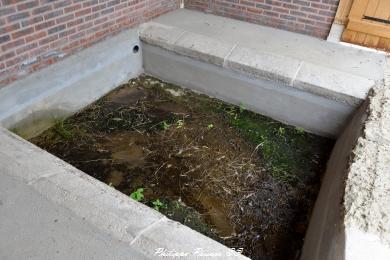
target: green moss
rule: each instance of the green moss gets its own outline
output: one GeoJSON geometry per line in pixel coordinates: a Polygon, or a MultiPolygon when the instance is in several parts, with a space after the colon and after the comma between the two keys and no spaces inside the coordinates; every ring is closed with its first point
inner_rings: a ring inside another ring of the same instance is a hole
{"type": "Polygon", "coordinates": [[[275,178],[284,181],[292,183],[300,181],[300,178],[304,178],[306,173],[311,171],[311,158],[318,152],[317,149],[323,138],[306,133],[300,128],[296,128],[282,124],[266,117],[244,110],[242,107],[221,105],[220,109],[228,119],[231,125],[237,128],[246,139],[256,145],[258,151],[264,159],[267,167],[275,178]]]}

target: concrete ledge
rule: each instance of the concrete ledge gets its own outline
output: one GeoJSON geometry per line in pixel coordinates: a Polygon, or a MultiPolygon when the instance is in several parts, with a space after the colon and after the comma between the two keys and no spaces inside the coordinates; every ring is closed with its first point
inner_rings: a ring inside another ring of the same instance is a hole
{"type": "Polygon", "coordinates": [[[335,137],[341,132],[350,115],[354,112],[355,108],[349,105],[286,86],[282,85],[277,85],[274,81],[263,80],[246,76],[231,70],[227,70],[219,66],[204,62],[198,61],[188,57],[157,47],[144,43],[143,48],[144,67],[146,72],[165,80],[206,94],[237,105],[244,104],[246,108],[259,113],[289,124],[302,127],[309,131],[325,136],[335,137]]]}
{"type": "Polygon", "coordinates": [[[252,49],[239,46],[210,37],[180,29],[176,27],[169,26],[153,22],[143,25],[140,31],[140,39],[146,43],[186,56],[215,65],[224,67],[225,69],[237,71],[256,78],[272,81],[309,92],[330,99],[345,103],[355,107],[361,103],[365,98],[369,90],[374,86],[375,82],[370,79],[345,72],[309,63],[303,60],[277,55],[273,53],[267,53],[252,49]]]}
{"type": "Polygon", "coordinates": [[[169,220],[156,211],[134,200],[78,170],[70,165],[0,127],[0,163],[1,167],[0,176],[2,180],[0,186],[0,206],[3,212],[0,216],[2,227],[0,231],[0,237],[5,238],[0,240],[0,259],[54,259],[57,254],[61,253],[62,258],[83,259],[89,258],[104,259],[153,259],[157,257],[155,253],[158,248],[162,248],[169,252],[181,252],[188,253],[187,259],[198,259],[195,249],[201,248],[206,252],[218,253],[218,259],[247,259],[224,246],[178,223],[169,220]],[[12,240],[12,247],[8,242],[12,240]]]}
{"type": "Polygon", "coordinates": [[[284,57],[288,57],[304,61],[304,63],[319,65],[322,67],[329,68],[370,79],[377,81],[383,80],[383,65],[385,62],[385,53],[373,51],[366,51],[366,49],[351,48],[349,45],[339,44],[300,34],[251,23],[229,18],[186,9],[178,9],[152,20],[159,24],[177,28],[186,31],[210,37],[223,42],[255,50],[256,52],[274,54],[284,57]]]}
{"type": "Polygon", "coordinates": [[[38,72],[32,74],[27,78],[20,80],[0,89],[0,125],[9,129],[16,128],[22,136],[31,137],[51,126],[55,120],[71,115],[97,99],[127,80],[138,75],[142,72],[142,53],[133,53],[132,47],[139,44],[137,30],[132,29],[106,40],[38,72]],[[24,125],[29,125],[28,132],[24,131],[24,125]]]}

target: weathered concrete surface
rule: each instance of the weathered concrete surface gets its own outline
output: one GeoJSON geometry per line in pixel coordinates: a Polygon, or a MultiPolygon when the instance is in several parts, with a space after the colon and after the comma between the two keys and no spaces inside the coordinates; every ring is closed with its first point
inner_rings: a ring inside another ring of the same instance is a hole
{"type": "Polygon", "coordinates": [[[127,80],[138,75],[142,72],[142,52],[133,53],[132,47],[139,44],[137,30],[133,29],[106,40],[42,70],[32,74],[26,78],[15,82],[0,90],[0,125],[9,129],[15,127],[22,136],[33,136],[51,126],[54,121],[72,114],[94,101],[127,80]],[[24,131],[27,124],[28,132],[24,131]]]}
{"type": "Polygon", "coordinates": [[[226,59],[224,67],[243,73],[256,78],[274,81],[286,85],[292,84],[291,83],[302,63],[298,60],[291,58],[285,57],[275,54],[266,53],[243,47],[237,46],[231,53],[226,59]]]}
{"type": "Polygon", "coordinates": [[[172,31],[180,31],[183,29],[153,22],[152,23],[143,25],[140,31],[140,36],[141,40],[149,44],[163,48],[194,59],[215,65],[224,67],[225,69],[240,72],[250,77],[271,81],[305,91],[356,107],[365,99],[368,92],[374,85],[375,81],[369,78],[364,77],[315,64],[305,61],[305,56],[298,58],[293,58],[275,53],[269,53],[255,49],[244,47],[207,36],[189,31],[185,32],[175,41],[178,33],[171,34],[172,31]],[[161,33],[166,37],[159,43],[161,33]],[[167,39],[170,35],[174,38],[167,39]],[[153,32],[158,32],[155,36],[153,32]]]}
{"type": "MultiPolygon", "coordinates": [[[[385,85],[386,91],[380,86],[376,87],[373,91],[370,101],[368,122],[375,121],[380,127],[375,130],[382,132],[375,136],[363,134],[356,144],[346,179],[346,185],[344,197],[344,203],[345,211],[344,220],[346,231],[346,243],[350,250],[346,250],[346,259],[389,259],[390,255],[390,145],[388,142],[388,128],[384,127],[390,125],[390,97],[389,93],[390,85],[385,85]]],[[[364,134],[372,132],[372,124],[365,124],[364,134]]]]}
{"type": "Polygon", "coordinates": [[[367,117],[366,110],[369,102],[365,102],[360,107],[350,122],[347,127],[339,137],[334,147],[330,158],[328,162],[327,167],[311,218],[310,223],[305,238],[301,260],[343,260],[345,249],[345,236],[343,222],[343,210],[342,203],[345,186],[344,183],[345,175],[349,162],[349,157],[358,139],[362,132],[363,124],[367,117]]]}
{"type": "Polygon", "coordinates": [[[185,259],[199,259],[195,249],[202,248],[203,252],[214,253],[218,255],[217,259],[247,259],[222,245],[178,223],[171,221],[156,211],[142,204],[132,200],[125,195],[87,175],[68,164],[4,129],[0,127],[0,224],[0,259],[18,260],[23,259],[152,259],[159,258],[155,253],[158,248],[164,248],[166,253],[185,253],[189,255],[185,259]]]}
{"type": "Polygon", "coordinates": [[[297,74],[295,79],[292,84],[296,88],[329,98],[340,102],[344,102],[353,106],[358,106],[366,99],[368,91],[373,85],[373,81],[366,78],[345,73],[335,70],[313,64],[303,63],[297,74]]]}
{"type": "Polygon", "coordinates": [[[222,67],[202,62],[147,44],[143,44],[144,65],[145,71],[162,79],[182,86],[190,88],[231,103],[238,105],[244,104],[246,108],[259,113],[289,124],[302,127],[308,131],[325,136],[335,137],[344,127],[350,116],[354,112],[355,108],[347,104],[318,96],[294,88],[278,85],[273,81],[264,80],[243,75],[234,71],[223,69],[222,67]]]}
{"type": "Polygon", "coordinates": [[[213,38],[220,41],[252,49],[261,52],[277,54],[284,57],[288,57],[304,61],[305,62],[325,67],[370,79],[377,80],[383,79],[383,65],[385,61],[385,55],[381,53],[368,52],[360,49],[352,48],[303,35],[273,28],[240,21],[209,14],[184,9],[180,9],[161,16],[153,20],[156,23],[178,28],[183,30],[213,38]]]}
{"type": "Polygon", "coordinates": [[[323,182],[305,239],[305,243],[303,249],[302,260],[335,259],[357,260],[362,259],[389,259],[390,253],[390,150],[389,136],[390,116],[390,64],[386,66],[384,83],[377,85],[370,93],[369,98],[361,107],[338,140],[330,158],[323,182]]]}
{"type": "Polygon", "coordinates": [[[234,45],[215,40],[212,38],[200,35],[196,35],[191,33],[186,32],[183,36],[174,43],[173,51],[180,54],[200,60],[205,62],[222,66],[224,64],[225,58],[231,52],[235,46],[234,45]]]}
{"type": "Polygon", "coordinates": [[[139,30],[143,32],[144,37],[148,39],[148,43],[161,46],[163,48],[168,49],[172,48],[174,43],[178,41],[181,36],[185,33],[185,31],[176,27],[169,26],[165,26],[156,23],[154,27],[154,22],[148,22],[150,23],[140,25],[139,30]],[[145,29],[147,28],[148,30],[145,29]]]}

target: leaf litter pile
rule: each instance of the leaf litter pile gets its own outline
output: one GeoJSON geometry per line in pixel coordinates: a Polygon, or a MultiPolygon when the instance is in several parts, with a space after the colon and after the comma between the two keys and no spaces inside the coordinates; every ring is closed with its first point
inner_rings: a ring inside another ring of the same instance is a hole
{"type": "Polygon", "coordinates": [[[289,126],[249,111],[243,106],[236,106],[168,84],[147,75],[143,75],[121,86],[96,102],[64,121],[58,121],[55,126],[31,140],[35,144],[138,201],[144,203],[172,219],[180,222],[230,247],[243,248],[243,253],[253,259],[298,259],[308,222],[320,185],[320,180],[333,144],[332,140],[306,133],[302,129],[289,126]]]}

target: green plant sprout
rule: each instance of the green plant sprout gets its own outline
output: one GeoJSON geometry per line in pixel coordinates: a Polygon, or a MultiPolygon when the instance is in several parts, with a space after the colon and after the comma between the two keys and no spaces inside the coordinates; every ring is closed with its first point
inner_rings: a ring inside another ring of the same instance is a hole
{"type": "Polygon", "coordinates": [[[299,134],[304,134],[305,132],[303,128],[301,127],[296,127],[296,132],[299,134]]]}
{"type": "Polygon", "coordinates": [[[184,125],[184,120],[177,120],[176,125],[177,125],[176,128],[179,129],[183,127],[184,125]]]}
{"type": "Polygon", "coordinates": [[[215,127],[214,126],[213,124],[212,124],[208,124],[207,129],[210,130],[215,127]]]}
{"type": "Polygon", "coordinates": [[[64,124],[64,120],[60,120],[56,121],[54,128],[57,133],[62,137],[67,140],[73,138],[73,133],[66,129],[65,128],[64,124]]]}
{"type": "Polygon", "coordinates": [[[166,123],[168,122],[164,120],[164,121],[161,122],[163,130],[165,130],[169,129],[170,125],[171,124],[166,123]]]}
{"type": "Polygon", "coordinates": [[[162,202],[158,199],[153,201],[152,200],[153,207],[155,210],[160,211],[161,208],[166,208],[167,206],[162,202]]]}
{"type": "Polygon", "coordinates": [[[245,107],[244,104],[240,103],[239,108],[239,112],[242,113],[247,109],[245,107]]]}
{"type": "Polygon", "coordinates": [[[130,198],[131,198],[137,201],[140,201],[144,199],[144,193],[143,195],[144,189],[142,188],[138,188],[137,190],[130,194],[130,198]]]}

